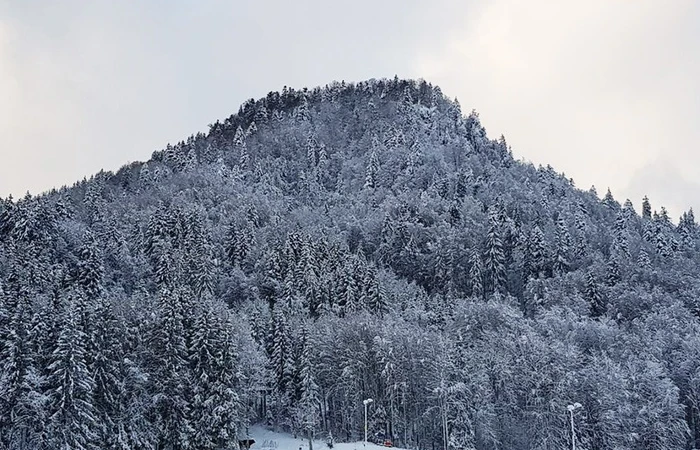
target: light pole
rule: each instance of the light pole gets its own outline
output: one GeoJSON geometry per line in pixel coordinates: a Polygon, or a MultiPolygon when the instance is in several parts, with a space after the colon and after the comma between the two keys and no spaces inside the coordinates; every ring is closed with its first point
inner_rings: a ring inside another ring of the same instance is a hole
{"type": "Polygon", "coordinates": [[[572,450],[576,450],[576,446],[575,442],[576,440],[574,424],[574,411],[577,409],[582,407],[581,403],[576,402],[576,403],[568,405],[567,408],[570,414],[571,428],[572,450]]]}
{"type": "Polygon", "coordinates": [[[364,400],[363,399],[364,409],[364,443],[366,446],[367,440],[368,428],[367,423],[367,419],[368,405],[373,402],[373,399],[369,398],[364,400]]]}

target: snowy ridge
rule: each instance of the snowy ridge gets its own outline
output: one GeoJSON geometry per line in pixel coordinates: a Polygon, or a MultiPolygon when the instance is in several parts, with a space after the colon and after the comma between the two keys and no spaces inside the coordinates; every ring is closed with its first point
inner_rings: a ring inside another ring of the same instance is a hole
{"type": "MultiPolygon", "coordinates": [[[[256,441],[251,448],[251,450],[308,450],[308,440],[300,437],[296,438],[287,433],[276,432],[260,426],[252,426],[250,429],[250,437],[256,441]]],[[[364,442],[360,441],[358,442],[343,443],[337,442],[333,445],[333,450],[387,450],[387,447],[382,446],[371,443],[364,444],[364,442]]],[[[324,440],[315,439],[313,442],[313,450],[328,450],[328,446],[324,440]]],[[[396,450],[404,450],[402,449],[396,448],[396,450]]]]}

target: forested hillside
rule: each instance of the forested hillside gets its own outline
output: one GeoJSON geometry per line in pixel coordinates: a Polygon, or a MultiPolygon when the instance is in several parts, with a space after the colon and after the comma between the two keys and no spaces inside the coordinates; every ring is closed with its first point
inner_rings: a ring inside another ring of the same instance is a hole
{"type": "Polygon", "coordinates": [[[211,125],[208,131],[154,153],[147,163],[135,163],[42,195],[0,201],[0,449],[213,449],[234,447],[248,424],[261,422],[283,429],[343,441],[363,438],[363,398],[375,399],[368,409],[371,440],[389,439],[405,449],[558,449],[571,446],[569,403],[583,404],[574,414],[579,449],[692,449],[700,446],[700,234],[691,210],[674,223],[661,206],[656,212],[645,198],[639,215],[631,203],[575,188],[573,181],[552,169],[514,160],[505,139],[489,140],[476,112],[465,116],[458,105],[428,83],[395,79],[333,84],[311,90],[285,89],[245,103],[235,115],[211,125]]]}

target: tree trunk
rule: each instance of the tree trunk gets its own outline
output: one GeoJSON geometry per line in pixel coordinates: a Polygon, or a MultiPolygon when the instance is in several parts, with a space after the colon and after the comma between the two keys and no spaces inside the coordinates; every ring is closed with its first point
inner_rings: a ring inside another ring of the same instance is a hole
{"type": "Polygon", "coordinates": [[[442,403],[441,408],[442,412],[441,416],[442,416],[443,442],[443,450],[447,450],[448,446],[448,433],[447,418],[446,403],[444,399],[440,402],[442,403]]]}
{"type": "Polygon", "coordinates": [[[328,422],[327,418],[328,402],[328,397],[327,395],[323,395],[323,399],[321,402],[321,426],[323,431],[328,431],[328,422]]]}
{"type": "Polygon", "coordinates": [[[388,437],[392,442],[393,445],[394,437],[394,392],[393,387],[390,396],[390,414],[387,432],[388,437]]]}

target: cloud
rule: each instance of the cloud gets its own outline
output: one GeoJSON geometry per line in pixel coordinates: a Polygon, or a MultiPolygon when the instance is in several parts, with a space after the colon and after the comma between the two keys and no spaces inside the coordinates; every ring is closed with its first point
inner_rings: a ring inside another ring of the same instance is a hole
{"type": "Polygon", "coordinates": [[[665,158],[660,158],[636,171],[632,176],[625,190],[634,194],[635,198],[641,198],[647,193],[649,186],[654,186],[655,197],[665,199],[665,203],[659,203],[652,201],[652,209],[659,210],[664,205],[673,215],[674,220],[679,218],[681,212],[686,211],[693,205],[700,205],[700,183],[687,178],[677,165],[665,158]]]}
{"type": "Polygon", "coordinates": [[[4,137],[0,175],[0,195],[22,195],[27,189],[35,193],[90,175],[101,168],[114,169],[131,160],[146,160],[154,150],[206,128],[207,124],[234,114],[243,101],[286,86],[302,87],[328,83],[336,79],[357,80],[399,74],[406,77],[409,58],[401,49],[415,49],[421,17],[410,14],[417,0],[376,3],[368,0],[339,3],[263,1],[259,2],[169,1],[167,8],[156,2],[88,2],[69,0],[61,2],[34,2],[0,3],[0,96],[0,134],[4,137]]]}
{"type": "MultiPolygon", "coordinates": [[[[700,156],[690,150],[700,137],[700,128],[694,125],[700,115],[700,60],[700,35],[695,26],[700,18],[700,4],[692,0],[684,0],[663,4],[653,0],[630,2],[605,0],[552,2],[543,0],[494,0],[455,16],[462,18],[424,48],[416,61],[416,70],[443,87],[443,91],[458,95],[464,106],[477,108],[491,135],[505,134],[516,155],[543,164],[549,163],[573,177],[579,186],[586,188],[594,183],[602,193],[609,185],[618,198],[635,195],[639,192],[628,188],[632,175],[657,160],[700,163],[700,156]]],[[[661,186],[651,183],[645,190],[659,202],[669,204],[675,199],[661,186]]]]}
{"type": "MultiPolygon", "coordinates": [[[[342,79],[355,81],[375,77],[422,77],[441,86],[446,94],[459,97],[465,112],[476,107],[492,138],[504,133],[517,156],[552,166],[572,176],[583,189],[595,184],[601,193],[609,186],[620,200],[628,196],[639,204],[639,189],[630,187],[634,174],[660,160],[674,161],[685,180],[697,179],[700,105],[700,32],[694,29],[700,18],[700,4],[694,0],[677,0],[663,4],[656,0],[524,1],[513,0],[421,2],[417,0],[322,2],[312,0],[243,2],[172,0],[167,8],[157,2],[65,2],[0,2],[0,131],[1,136],[0,195],[20,195],[28,189],[35,193],[90,175],[101,168],[115,169],[128,161],[148,159],[152,151],[206,128],[206,124],[233,114],[244,100],[287,86],[312,86],[342,79]]],[[[657,178],[650,178],[645,190],[656,204],[670,204],[672,199],[657,178]]]]}

